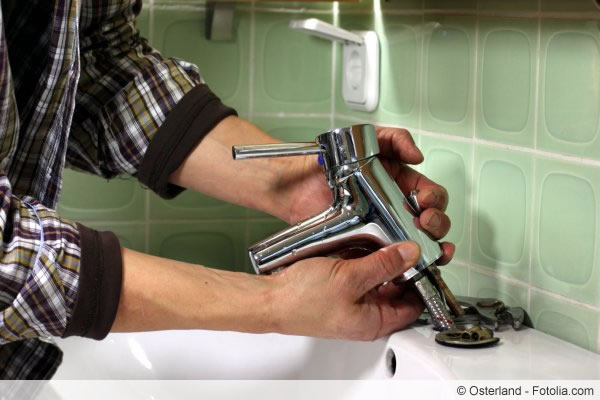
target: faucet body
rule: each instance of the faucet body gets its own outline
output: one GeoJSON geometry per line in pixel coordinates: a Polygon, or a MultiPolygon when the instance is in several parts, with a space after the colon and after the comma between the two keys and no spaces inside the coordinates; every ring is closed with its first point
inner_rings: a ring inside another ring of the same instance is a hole
{"type": "Polygon", "coordinates": [[[415,241],[421,248],[420,262],[401,276],[402,281],[413,280],[429,311],[438,330],[445,330],[453,327],[453,322],[437,291],[428,277],[429,269],[442,254],[439,244],[431,239],[415,225],[416,211],[387,172],[377,156],[379,152],[375,129],[372,125],[356,125],[350,127],[333,130],[318,136],[315,143],[305,143],[233,147],[234,159],[303,154],[319,154],[333,197],[333,203],[323,212],[271,236],[249,248],[249,255],[255,271],[260,274],[268,274],[290,265],[295,262],[309,257],[334,255],[356,250],[370,252],[399,241],[415,241]]]}
{"type": "Polygon", "coordinates": [[[252,246],[248,251],[255,272],[264,274],[309,257],[338,254],[354,250],[373,251],[399,241],[413,240],[419,243],[422,253],[418,264],[404,274],[403,280],[408,280],[435,262],[441,255],[441,247],[415,226],[413,221],[415,217],[407,209],[404,197],[377,158],[373,156],[366,160],[347,165],[334,172],[333,191],[333,202],[326,210],[319,214],[286,229],[252,246]]]}

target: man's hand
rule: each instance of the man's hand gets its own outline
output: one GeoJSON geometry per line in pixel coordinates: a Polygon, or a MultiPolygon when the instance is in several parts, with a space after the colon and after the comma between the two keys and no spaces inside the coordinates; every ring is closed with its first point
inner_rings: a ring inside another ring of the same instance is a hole
{"type": "MultiPolygon", "coordinates": [[[[451,224],[448,216],[444,213],[448,204],[448,194],[444,187],[437,184],[413,169],[409,165],[420,164],[424,159],[422,154],[415,144],[409,132],[404,129],[376,127],[380,153],[379,158],[390,175],[396,182],[405,195],[414,190],[418,191],[417,199],[423,211],[416,222],[423,230],[427,232],[436,240],[442,239],[448,232],[451,224]]],[[[290,173],[281,181],[279,190],[283,198],[288,198],[289,207],[287,215],[282,217],[293,224],[312,216],[325,209],[332,202],[331,193],[324,178],[321,168],[313,158],[305,157],[295,159],[295,164],[290,165],[290,173]]],[[[442,244],[443,255],[437,262],[441,265],[447,264],[452,258],[455,248],[452,243],[444,242],[442,244]]]]}
{"type": "Polygon", "coordinates": [[[272,293],[274,324],[273,329],[277,332],[300,335],[359,340],[373,340],[401,329],[414,322],[423,310],[423,305],[413,287],[391,284],[380,286],[385,282],[390,282],[416,264],[420,255],[418,246],[412,242],[403,242],[386,247],[362,258],[347,260],[324,258],[314,258],[300,261],[272,277],[274,286],[272,293]]]}

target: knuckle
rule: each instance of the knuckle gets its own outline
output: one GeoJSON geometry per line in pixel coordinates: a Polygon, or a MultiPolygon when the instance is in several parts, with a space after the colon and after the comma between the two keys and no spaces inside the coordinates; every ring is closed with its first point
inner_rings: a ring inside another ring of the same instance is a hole
{"type": "MultiPolygon", "coordinates": [[[[375,253],[375,259],[376,263],[383,273],[387,276],[394,276],[397,270],[396,265],[398,261],[393,259],[396,257],[390,257],[389,251],[379,251],[375,253]]],[[[406,261],[402,260],[402,264],[406,261]]]]}

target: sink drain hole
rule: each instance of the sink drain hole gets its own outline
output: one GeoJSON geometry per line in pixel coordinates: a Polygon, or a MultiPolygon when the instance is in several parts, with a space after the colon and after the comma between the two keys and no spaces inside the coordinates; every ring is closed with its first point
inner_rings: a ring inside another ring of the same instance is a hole
{"type": "Polygon", "coordinates": [[[395,353],[391,348],[387,350],[386,357],[386,363],[387,371],[390,377],[394,377],[396,372],[397,362],[395,353]]]}

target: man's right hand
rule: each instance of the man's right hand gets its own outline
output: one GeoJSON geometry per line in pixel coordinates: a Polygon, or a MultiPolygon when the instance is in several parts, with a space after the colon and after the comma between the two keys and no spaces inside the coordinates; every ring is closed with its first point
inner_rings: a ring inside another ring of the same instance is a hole
{"type": "Polygon", "coordinates": [[[272,277],[274,330],[278,332],[301,335],[359,340],[373,340],[401,329],[414,322],[423,310],[423,303],[414,289],[390,283],[417,263],[420,254],[418,246],[412,242],[404,242],[389,246],[362,258],[348,260],[325,258],[313,258],[300,261],[272,277]],[[391,284],[381,286],[385,281],[391,284]]]}

